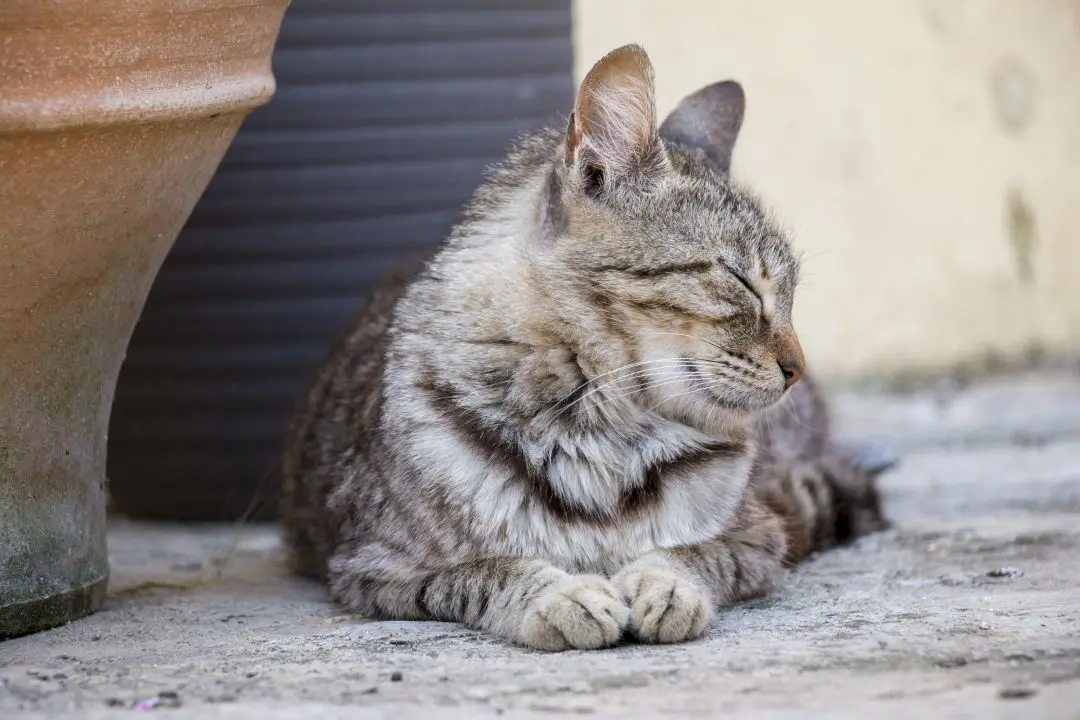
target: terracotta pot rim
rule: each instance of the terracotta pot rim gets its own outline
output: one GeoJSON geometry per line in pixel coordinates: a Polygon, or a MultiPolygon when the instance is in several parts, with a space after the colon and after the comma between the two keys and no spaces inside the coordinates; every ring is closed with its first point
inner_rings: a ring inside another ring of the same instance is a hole
{"type": "Polygon", "coordinates": [[[60,98],[51,104],[6,102],[0,98],[0,135],[33,132],[48,132],[79,128],[99,127],[117,124],[134,124],[192,120],[240,112],[247,113],[269,102],[276,90],[276,83],[269,71],[264,75],[245,78],[241,81],[209,89],[197,87],[170,90],[151,105],[138,101],[138,96],[126,95],[117,98],[105,92],[97,95],[60,98]]]}
{"type": "Polygon", "coordinates": [[[59,130],[80,127],[193,119],[254,109],[268,102],[276,90],[270,58],[288,0],[0,0],[0,134],[59,130]]]}

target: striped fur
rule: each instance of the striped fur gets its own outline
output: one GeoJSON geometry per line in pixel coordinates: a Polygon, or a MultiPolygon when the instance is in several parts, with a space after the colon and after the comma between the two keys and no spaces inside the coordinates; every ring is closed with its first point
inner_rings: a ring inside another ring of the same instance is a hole
{"type": "Polygon", "coordinates": [[[641,49],[631,45],[606,56],[588,76],[567,129],[528,136],[474,196],[463,219],[435,254],[385,281],[321,366],[290,427],[283,464],[282,514],[297,570],[326,578],[336,602],[370,617],[459,621],[529,647],[550,650],[607,647],[626,635],[644,642],[679,642],[702,634],[714,610],[770,592],[791,562],[881,525],[873,478],[831,447],[823,404],[808,379],[788,388],[801,357],[790,316],[799,267],[788,243],[753,196],[730,181],[720,137],[732,143],[741,117],[742,90],[698,94],[663,125],[680,129],[669,139],[655,125],[651,65],[641,49]]]}

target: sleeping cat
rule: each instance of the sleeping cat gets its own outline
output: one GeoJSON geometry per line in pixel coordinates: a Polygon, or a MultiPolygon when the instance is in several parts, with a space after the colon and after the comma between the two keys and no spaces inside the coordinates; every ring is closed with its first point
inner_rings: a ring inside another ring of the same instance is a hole
{"type": "Polygon", "coordinates": [[[808,378],[791,314],[799,267],[788,241],[754,197],[728,179],[732,149],[743,115],[744,93],[734,81],[712,84],[685,98],[662,124],[657,123],[651,63],[642,48],[631,44],[607,54],[581,84],[567,128],[528,136],[475,194],[462,220],[431,258],[381,284],[319,372],[291,424],[283,466],[282,515],[297,571],[327,578],[334,599],[353,612],[378,618],[455,620],[525,646],[548,650],[607,647],[625,637],[651,643],[675,643],[701,636],[716,610],[770,592],[788,567],[812,553],[884,526],[874,480],[883,466],[868,466],[833,447],[821,398],[808,378]]]}

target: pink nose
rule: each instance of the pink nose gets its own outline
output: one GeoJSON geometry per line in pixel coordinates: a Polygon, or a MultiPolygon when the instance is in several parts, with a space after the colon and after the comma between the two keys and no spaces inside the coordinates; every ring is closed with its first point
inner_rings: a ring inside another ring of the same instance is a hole
{"type": "Polygon", "coordinates": [[[791,329],[778,338],[778,364],[785,380],[785,389],[789,389],[803,376],[805,361],[801,345],[795,332],[791,329]]]}
{"type": "Polygon", "coordinates": [[[792,355],[779,360],[778,363],[785,380],[785,390],[791,387],[803,376],[803,368],[801,360],[792,355]]]}

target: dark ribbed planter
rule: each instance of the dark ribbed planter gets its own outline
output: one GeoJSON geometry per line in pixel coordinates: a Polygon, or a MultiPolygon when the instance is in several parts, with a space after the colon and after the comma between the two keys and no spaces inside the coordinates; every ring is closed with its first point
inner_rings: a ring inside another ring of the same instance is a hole
{"type": "Polygon", "coordinates": [[[94,611],[103,601],[108,573],[105,530],[105,456],[110,404],[126,345],[156,271],[248,112],[269,99],[275,88],[269,61],[287,0],[0,0],[0,639],[54,626],[94,611]]]}
{"type": "Polygon", "coordinates": [[[570,0],[322,0],[293,0],[273,61],[279,87],[274,102],[245,125],[159,274],[133,338],[119,383],[110,433],[109,474],[117,509],[139,517],[196,520],[238,519],[257,496],[265,501],[260,517],[272,516],[276,502],[273,472],[288,416],[305,379],[373,281],[407,256],[441,241],[488,164],[502,156],[511,140],[525,130],[563,119],[573,100],[570,0]]]}

